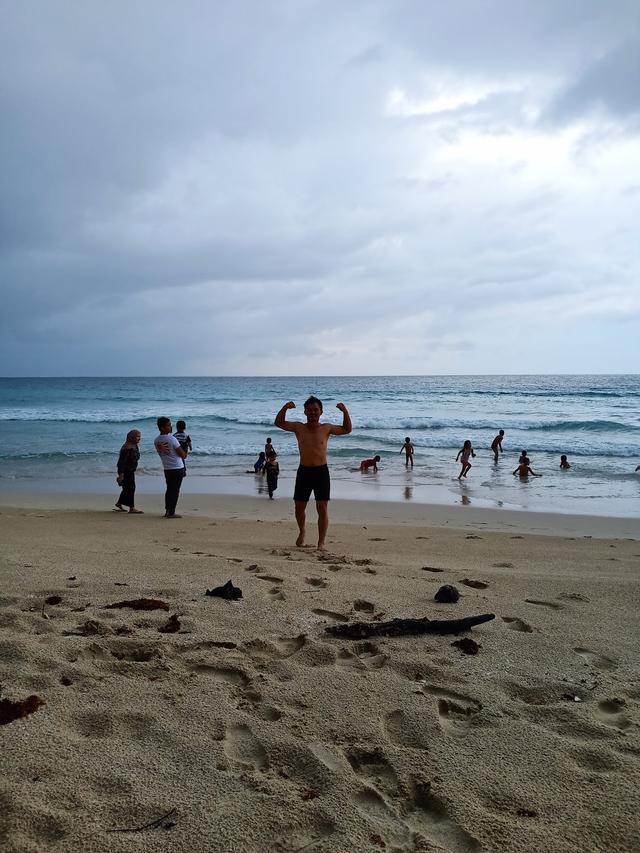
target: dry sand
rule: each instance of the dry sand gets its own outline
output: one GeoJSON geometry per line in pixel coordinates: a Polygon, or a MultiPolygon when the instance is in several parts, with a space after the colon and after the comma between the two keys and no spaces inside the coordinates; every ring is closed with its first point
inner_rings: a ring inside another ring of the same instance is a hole
{"type": "Polygon", "coordinates": [[[35,694],[47,702],[32,715],[0,727],[0,851],[252,851],[537,851],[638,851],[640,788],[640,688],[638,654],[640,543],[628,538],[635,522],[573,520],[520,514],[473,514],[380,505],[334,505],[328,559],[309,549],[295,549],[290,502],[189,498],[190,515],[173,523],[152,515],[130,516],[89,509],[53,510],[53,497],[40,495],[1,510],[0,615],[0,698],[17,700],[35,694]],[[323,631],[329,625],[402,616],[456,617],[488,612],[497,617],[469,634],[482,646],[476,656],[464,655],[448,637],[431,636],[355,641],[333,639],[323,631]],[[145,595],[169,602],[170,613],[103,609],[110,603],[145,595]],[[203,593],[230,578],[244,591],[242,601],[231,603],[203,593]],[[435,604],[432,596],[442,583],[454,583],[463,595],[457,604],[435,604]],[[180,633],[160,633],[170,614],[179,614],[180,633]],[[137,832],[112,832],[145,825],[173,810],[161,824],[137,832]],[[63,599],[58,605],[43,604],[54,593],[63,599]]]}

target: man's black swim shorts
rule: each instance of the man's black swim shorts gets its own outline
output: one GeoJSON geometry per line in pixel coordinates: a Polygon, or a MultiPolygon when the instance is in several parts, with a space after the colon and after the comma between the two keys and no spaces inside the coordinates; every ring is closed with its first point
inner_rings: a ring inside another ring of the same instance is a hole
{"type": "Polygon", "coordinates": [[[330,476],[327,464],[319,466],[299,466],[297,473],[294,494],[294,500],[299,501],[308,502],[312,491],[316,501],[328,501],[330,498],[330,476]]]}

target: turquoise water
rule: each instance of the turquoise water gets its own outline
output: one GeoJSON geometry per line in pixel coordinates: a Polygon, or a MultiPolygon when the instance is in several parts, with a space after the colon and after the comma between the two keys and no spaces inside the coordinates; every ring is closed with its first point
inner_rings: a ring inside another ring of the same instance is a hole
{"type": "Polygon", "coordinates": [[[141,475],[160,476],[160,465],[152,446],[158,414],[186,419],[195,449],[188,462],[191,490],[230,492],[255,492],[254,478],[245,474],[270,434],[279,453],[283,475],[279,497],[290,497],[297,456],[294,437],[271,426],[282,402],[293,399],[300,407],[289,416],[302,419],[301,403],[311,392],[324,399],[326,420],[342,422],[335,403],[346,402],[355,427],[351,436],[331,439],[330,462],[337,491],[356,497],[381,497],[393,500],[430,500],[570,512],[632,516],[640,509],[640,474],[633,473],[640,460],[640,376],[469,376],[461,377],[128,378],[0,379],[0,484],[40,482],[71,478],[89,479],[112,474],[118,450],[128,430],[135,427],[142,431],[141,475]],[[465,484],[458,484],[455,457],[465,438],[470,438],[478,454],[465,484]],[[534,469],[544,477],[523,484],[511,475],[521,449],[527,449],[534,469]],[[354,470],[362,458],[376,453],[383,457],[379,474],[363,476],[354,470]],[[407,474],[399,450],[407,434],[416,446],[415,470],[407,474]],[[499,427],[505,429],[504,455],[497,467],[488,448],[499,427]],[[566,452],[573,467],[569,472],[559,471],[559,455],[566,452]]]}

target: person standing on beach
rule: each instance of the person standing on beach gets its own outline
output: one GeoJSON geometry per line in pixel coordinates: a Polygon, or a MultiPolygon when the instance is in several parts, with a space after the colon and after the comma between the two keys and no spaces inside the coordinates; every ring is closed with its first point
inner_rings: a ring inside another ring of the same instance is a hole
{"type": "Polygon", "coordinates": [[[413,468],[414,460],[413,462],[414,451],[414,447],[409,437],[407,436],[401,449],[400,453],[406,453],[406,459],[405,464],[408,469],[409,465],[413,468]]]}
{"type": "Polygon", "coordinates": [[[328,504],[330,497],[330,477],[327,462],[327,446],[330,435],[349,435],[352,431],[351,419],[346,406],[340,402],[336,407],[343,413],[343,422],[341,426],[319,422],[323,411],[322,401],[311,395],[304,403],[304,411],[307,423],[286,421],[286,412],[297,407],[293,401],[286,402],[276,416],[274,423],[278,428],[295,433],[300,453],[300,463],[297,473],[294,493],[295,515],[299,530],[296,545],[300,547],[305,545],[306,521],[306,509],[312,491],[315,497],[318,516],[318,550],[325,550],[326,535],[328,528],[328,504]]]}
{"type": "Polygon", "coordinates": [[[184,461],[186,454],[177,438],[171,434],[172,430],[172,422],[168,417],[162,416],[157,419],[157,424],[160,434],[154,439],[154,446],[160,457],[163,467],[166,484],[165,499],[165,518],[175,519],[182,517],[175,513],[180,490],[185,473],[185,466],[184,461]]]}
{"type": "Polygon", "coordinates": [[[499,453],[503,453],[502,442],[504,435],[504,430],[500,429],[498,433],[493,440],[491,445],[491,449],[494,454],[494,461],[497,463],[499,459],[499,453]]]}
{"type": "Polygon", "coordinates": [[[137,430],[132,430],[127,434],[125,443],[121,447],[117,465],[117,482],[121,489],[121,493],[115,505],[115,511],[125,512],[124,507],[129,507],[129,513],[142,514],[143,511],[135,508],[135,475],[140,457],[139,444],[142,434],[137,430]]]}

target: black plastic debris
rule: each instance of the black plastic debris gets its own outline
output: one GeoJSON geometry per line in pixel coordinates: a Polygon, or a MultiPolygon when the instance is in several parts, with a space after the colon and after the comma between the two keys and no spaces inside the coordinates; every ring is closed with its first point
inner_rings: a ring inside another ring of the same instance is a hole
{"type": "Polygon", "coordinates": [[[234,586],[230,579],[226,584],[223,585],[210,590],[206,590],[205,595],[210,596],[219,597],[231,601],[239,599],[243,597],[242,590],[238,587],[234,586]]]}

